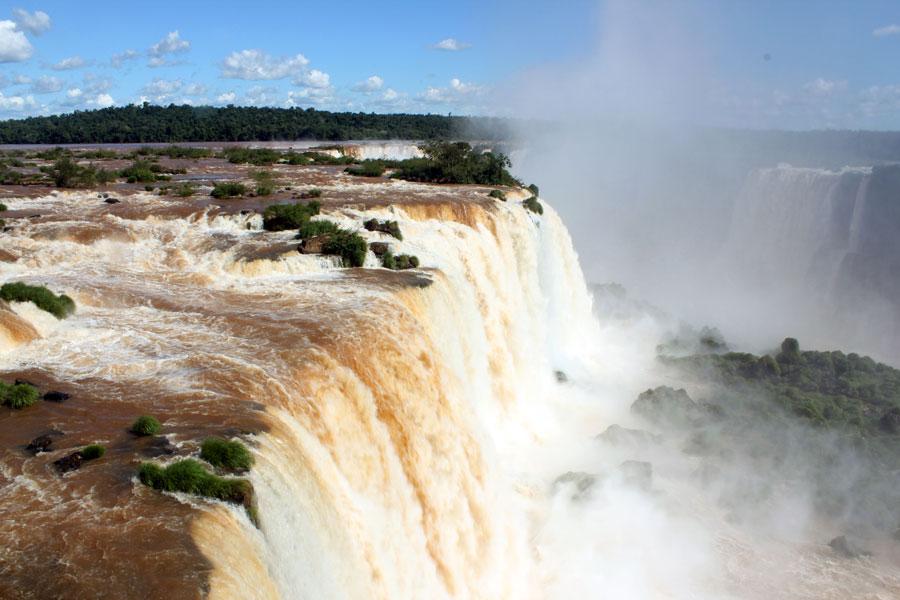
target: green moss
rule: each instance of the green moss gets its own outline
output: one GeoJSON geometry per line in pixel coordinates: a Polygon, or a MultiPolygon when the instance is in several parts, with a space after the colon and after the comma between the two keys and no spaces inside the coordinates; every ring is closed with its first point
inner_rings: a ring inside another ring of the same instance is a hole
{"type": "Polygon", "coordinates": [[[92,460],[101,458],[105,454],[106,448],[102,445],[96,444],[92,444],[85,447],[81,450],[81,455],[84,460],[92,460]]]}
{"type": "Polygon", "coordinates": [[[252,521],[258,522],[252,485],[246,479],[224,478],[212,474],[198,461],[191,459],[182,459],[171,464],[164,468],[155,463],[143,463],[139,470],[138,477],[143,484],[161,491],[185,493],[242,505],[246,508],[252,521]]]}
{"type": "Polygon", "coordinates": [[[12,385],[0,382],[0,404],[15,409],[20,409],[32,406],[36,403],[39,398],[38,390],[34,386],[24,383],[17,383],[12,385]]]}
{"type": "Polygon", "coordinates": [[[240,441],[230,441],[217,437],[205,438],[201,446],[201,458],[214,466],[232,470],[247,470],[253,465],[253,457],[247,448],[240,441]]]}
{"type": "Polygon", "coordinates": [[[56,295],[44,286],[33,286],[20,282],[11,282],[0,287],[0,298],[8,302],[32,302],[39,308],[52,314],[60,320],[75,312],[75,304],[73,300],[64,294],[56,295]]]}
{"type": "Polygon", "coordinates": [[[142,415],[135,420],[130,429],[131,432],[139,436],[148,436],[157,434],[161,429],[161,424],[157,419],[149,415],[142,415]]]}
{"type": "Polygon", "coordinates": [[[316,201],[312,201],[305,204],[300,203],[288,204],[277,204],[269,206],[264,210],[263,217],[263,226],[266,231],[280,231],[294,229],[298,229],[310,221],[311,216],[319,214],[321,204],[316,201]]]}

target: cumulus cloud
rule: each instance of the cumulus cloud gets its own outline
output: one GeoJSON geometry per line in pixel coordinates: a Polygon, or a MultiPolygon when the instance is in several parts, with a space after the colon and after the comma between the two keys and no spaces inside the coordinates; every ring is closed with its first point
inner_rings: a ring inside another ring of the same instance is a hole
{"type": "Polygon", "coordinates": [[[140,55],[140,53],[132,49],[128,49],[120,53],[113,54],[110,60],[110,65],[115,68],[121,67],[125,62],[137,59],[140,55]]]}
{"type": "Polygon", "coordinates": [[[18,85],[26,85],[31,83],[32,79],[26,75],[21,74],[17,74],[13,79],[13,84],[18,85]]]}
{"type": "Polygon", "coordinates": [[[457,78],[453,78],[448,87],[429,87],[418,97],[423,101],[430,104],[453,104],[465,100],[483,93],[483,87],[473,84],[463,82],[457,78]]]}
{"type": "Polygon", "coordinates": [[[471,44],[461,42],[453,38],[446,38],[434,44],[431,48],[444,51],[460,51],[471,47],[471,44]]]}
{"type": "Polygon", "coordinates": [[[248,80],[275,80],[298,74],[310,63],[301,53],[291,57],[275,57],[256,49],[247,49],[240,51],[233,52],[225,58],[221,64],[221,76],[225,78],[248,80]]]}
{"type": "Polygon", "coordinates": [[[18,95],[12,96],[7,96],[1,93],[0,94],[0,112],[21,112],[25,110],[32,110],[36,108],[37,104],[32,96],[22,96],[18,95]]]}
{"type": "Polygon", "coordinates": [[[20,30],[26,31],[34,35],[40,35],[51,28],[51,21],[48,14],[40,10],[30,13],[20,8],[16,8],[12,11],[14,20],[20,30]]]}
{"type": "Polygon", "coordinates": [[[384,82],[382,78],[376,75],[372,75],[365,80],[360,82],[353,86],[354,91],[366,93],[371,93],[382,89],[384,82]]]}
{"type": "Polygon", "coordinates": [[[279,100],[279,93],[277,89],[272,87],[254,86],[247,90],[244,96],[244,103],[251,105],[258,106],[275,105],[279,100]]]}
{"type": "Polygon", "coordinates": [[[234,103],[237,97],[235,92],[231,91],[220,94],[217,98],[217,102],[223,104],[229,104],[234,103]]]}
{"type": "Polygon", "coordinates": [[[198,96],[202,95],[206,93],[208,89],[206,85],[199,83],[192,83],[185,86],[184,91],[187,95],[194,96],[198,96]]]}
{"type": "Polygon", "coordinates": [[[183,83],[181,79],[173,80],[168,80],[157,78],[145,85],[142,91],[144,95],[153,97],[158,101],[166,99],[175,92],[181,90],[183,83]]]}
{"type": "Polygon", "coordinates": [[[115,103],[114,99],[108,94],[104,93],[97,95],[94,99],[89,100],[88,104],[100,108],[112,107],[115,103]]]}
{"type": "Polygon", "coordinates": [[[876,37],[880,37],[896,35],[900,34],[900,25],[895,24],[891,24],[886,26],[878,28],[873,30],[872,35],[876,37]]]}
{"type": "Polygon", "coordinates": [[[39,94],[54,93],[60,91],[63,87],[63,81],[57,77],[47,76],[41,76],[32,82],[31,89],[31,93],[39,94]]]}
{"type": "Polygon", "coordinates": [[[21,62],[29,59],[33,53],[33,48],[23,32],[17,29],[16,23],[10,20],[0,20],[0,63],[21,62]]]}
{"type": "Polygon", "coordinates": [[[292,80],[295,85],[322,89],[330,87],[330,77],[328,74],[316,69],[313,69],[309,71],[302,71],[292,80]]]}
{"type": "Polygon", "coordinates": [[[181,54],[190,50],[191,44],[190,42],[181,38],[178,29],[169,33],[162,39],[148,49],[149,60],[148,65],[152,67],[156,67],[175,64],[170,57],[172,55],[181,54]]]}
{"type": "Polygon", "coordinates": [[[820,77],[804,85],[804,90],[813,95],[822,97],[832,95],[833,93],[842,91],[847,88],[847,82],[843,80],[839,81],[825,79],[820,77]]]}
{"type": "Polygon", "coordinates": [[[79,56],[74,56],[65,58],[50,66],[50,68],[57,71],[70,70],[77,69],[85,66],[86,64],[85,60],[79,56]]]}

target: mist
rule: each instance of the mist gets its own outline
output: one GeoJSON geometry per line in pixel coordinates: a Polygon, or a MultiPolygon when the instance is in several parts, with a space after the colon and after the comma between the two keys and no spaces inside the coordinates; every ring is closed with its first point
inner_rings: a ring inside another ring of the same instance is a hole
{"type": "Polygon", "coordinates": [[[733,103],[723,101],[723,74],[716,71],[714,58],[726,36],[699,4],[613,2],[605,2],[597,17],[596,41],[590,54],[572,62],[537,67],[512,80],[497,100],[521,118],[512,154],[514,172],[553,204],[570,230],[587,282],[591,285],[600,329],[590,368],[559,398],[560,435],[539,458],[553,491],[537,539],[550,597],[671,598],[819,598],[878,597],[898,588],[897,504],[900,491],[893,468],[871,457],[856,439],[811,425],[754,390],[734,388],[712,377],[691,377],[659,360],[659,343],[705,325],[718,327],[732,350],[775,355],[783,337],[798,336],[806,349],[842,349],[900,365],[898,308],[885,281],[898,254],[892,241],[867,251],[864,239],[887,239],[862,223],[875,220],[873,190],[892,177],[882,158],[872,160],[814,135],[759,131],[778,122],[743,118],[733,103]],[[661,386],[683,387],[701,416],[682,420],[655,419],[631,407],[639,393],[661,386]],[[646,479],[628,471],[634,468],[653,474],[646,479]]]}

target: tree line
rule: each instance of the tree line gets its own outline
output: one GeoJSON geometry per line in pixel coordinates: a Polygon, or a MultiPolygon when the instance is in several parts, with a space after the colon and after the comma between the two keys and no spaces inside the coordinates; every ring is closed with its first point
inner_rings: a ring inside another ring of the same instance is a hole
{"type": "Polygon", "coordinates": [[[441,140],[455,139],[484,140],[506,139],[511,124],[505,119],[482,117],[465,117],[428,114],[385,114],[321,111],[316,109],[230,106],[224,107],[176,105],[160,106],[145,103],[141,104],[5,121],[0,122],[0,143],[9,144],[128,143],[162,143],[230,141],[323,140],[331,141],[378,139],[441,140]]]}

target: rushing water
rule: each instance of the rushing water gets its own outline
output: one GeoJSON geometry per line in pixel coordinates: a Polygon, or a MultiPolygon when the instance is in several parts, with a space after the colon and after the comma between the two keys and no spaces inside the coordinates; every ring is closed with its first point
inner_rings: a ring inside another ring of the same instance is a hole
{"type": "Polygon", "coordinates": [[[690,476],[696,465],[672,447],[644,448],[600,443],[594,438],[611,424],[640,425],[627,410],[638,391],[665,381],[652,360],[660,330],[650,318],[621,323],[597,320],[567,231],[549,204],[540,218],[517,203],[472,202],[446,190],[444,199],[384,207],[331,208],[324,216],[352,226],[371,216],[398,219],[405,239],[394,250],[419,256],[423,268],[414,273],[338,269],[333,259],[295,253],[288,234],[262,233],[259,214],[225,214],[208,207],[172,209],[170,200],[135,194],[118,213],[90,195],[72,194],[6,201],[15,214],[43,213],[0,237],[1,279],[41,283],[70,294],[79,305],[75,316],[60,322],[25,304],[0,312],[1,366],[42,386],[72,392],[70,401],[2,415],[0,475],[0,594],[5,597],[302,598],[796,598],[895,597],[900,588],[897,572],[876,558],[850,563],[830,556],[825,532],[766,537],[732,523],[690,476]],[[257,462],[249,475],[258,496],[260,527],[255,529],[241,508],[148,490],[133,478],[139,462],[157,454],[152,442],[127,435],[128,424],[142,412],[158,415],[177,455],[192,454],[206,435],[242,436],[252,447],[257,462]],[[108,445],[107,457],[61,478],[49,465],[56,457],[92,441],[108,445]],[[623,459],[653,460],[653,489],[632,486],[617,468],[623,459]],[[21,445],[51,428],[60,432],[54,453],[29,457],[21,445]],[[555,481],[567,471],[590,473],[595,483],[586,495],[575,479],[555,481]]]}

